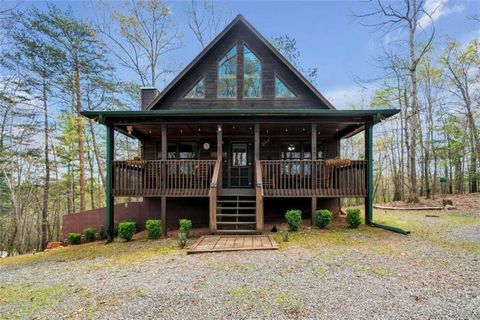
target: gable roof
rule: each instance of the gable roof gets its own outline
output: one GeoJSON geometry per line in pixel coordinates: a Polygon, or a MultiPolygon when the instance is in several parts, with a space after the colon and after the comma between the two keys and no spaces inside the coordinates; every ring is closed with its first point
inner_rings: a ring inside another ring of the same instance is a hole
{"type": "Polygon", "coordinates": [[[225,29],[216,36],[208,45],[172,80],[148,106],[145,110],[150,110],[158,103],[163,100],[174,87],[194,68],[198,65],[201,61],[228,33],[232,29],[237,25],[241,23],[258,38],[259,41],[266,46],[273,55],[289,70],[309,89],[311,93],[327,106],[330,110],[336,108],[310,83],[286,58],[262,35],[240,14],[227,25],[225,29]]]}

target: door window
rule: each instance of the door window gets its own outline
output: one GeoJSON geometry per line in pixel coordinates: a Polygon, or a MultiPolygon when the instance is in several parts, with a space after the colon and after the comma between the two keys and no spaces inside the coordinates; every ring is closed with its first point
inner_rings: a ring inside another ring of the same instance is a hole
{"type": "Polygon", "coordinates": [[[232,166],[236,167],[243,166],[247,166],[247,145],[245,144],[233,144],[232,147],[232,166]]]}

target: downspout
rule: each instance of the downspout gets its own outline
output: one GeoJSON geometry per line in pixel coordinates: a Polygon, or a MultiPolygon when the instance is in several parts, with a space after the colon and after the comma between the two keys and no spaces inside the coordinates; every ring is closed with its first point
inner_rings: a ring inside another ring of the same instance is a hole
{"type": "Polygon", "coordinates": [[[396,227],[380,224],[373,222],[373,125],[381,121],[380,113],[375,116],[373,123],[366,124],[365,129],[365,155],[367,162],[367,196],[365,199],[365,223],[370,226],[375,227],[381,228],[387,230],[405,235],[411,234],[409,231],[396,227]]]}

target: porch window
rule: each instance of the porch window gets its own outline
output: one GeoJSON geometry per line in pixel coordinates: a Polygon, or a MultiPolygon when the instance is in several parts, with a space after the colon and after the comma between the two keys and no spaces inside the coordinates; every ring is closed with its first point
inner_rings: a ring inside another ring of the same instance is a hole
{"type": "MultiPolygon", "coordinates": [[[[289,143],[282,145],[281,158],[283,160],[302,160],[302,147],[300,143],[289,143]]],[[[283,174],[290,175],[297,175],[301,173],[301,167],[300,163],[289,163],[284,165],[283,174]]]]}
{"type": "Polygon", "coordinates": [[[244,91],[244,97],[251,98],[257,98],[261,97],[261,63],[257,56],[247,47],[245,45],[244,50],[244,91]]]}
{"type": "Polygon", "coordinates": [[[203,78],[199,80],[187,94],[185,97],[186,98],[205,98],[205,79],[203,78]]]}
{"type": "Polygon", "coordinates": [[[275,97],[278,98],[293,98],[297,96],[289,89],[285,83],[276,76],[275,79],[275,97]]]}
{"type": "Polygon", "coordinates": [[[218,97],[229,98],[235,98],[237,95],[237,50],[235,46],[219,61],[218,68],[218,97]]]}

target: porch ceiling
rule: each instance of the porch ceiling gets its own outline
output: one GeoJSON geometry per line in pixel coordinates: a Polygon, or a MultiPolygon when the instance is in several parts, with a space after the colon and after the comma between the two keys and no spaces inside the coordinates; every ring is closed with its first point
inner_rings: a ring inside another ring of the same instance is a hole
{"type": "Polygon", "coordinates": [[[292,128],[291,134],[299,129],[303,131],[304,126],[309,131],[309,123],[317,123],[320,138],[333,137],[339,138],[347,137],[362,131],[366,123],[375,123],[392,116],[400,111],[393,109],[357,110],[307,109],[240,109],[224,110],[202,109],[170,109],[166,110],[130,111],[85,111],[81,114],[104,124],[114,125],[115,129],[126,134],[142,139],[149,137],[161,137],[160,123],[168,123],[170,133],[181,133],[182,128],[190,134],[204,137],[210,135],[215,136],[216,124],[231,124],[243,124],[250,128],[255,122],[260,123],[262,130],[261,134],[265,134],[267,129],[272,134],[286,134],[285,129],[292,128]],[[130,135],[126,127],[131,125],[134,129],[130,135]]]}
{"type": "MultiPolygon", "coordinates": [[[[273,137],[282,139],[303,138],[310,138],[311,134],[311,123],[281,123],[277,124],[260,124],[260,137],[273,137]]],[[[208,124],[169,124],[167,127],[167,136],[171,139],[175,139],[216,138],[216,125],[208,124]]],[[[335,137],[340,134],[354,131],[357,127],[361,127],[361,123],[356,125],[341,123],[322,123],[317,125],[317,137],[320,139],[326,139],[335,137]]],[[[254,133],[253,128],[253,123],[222,123],[223,137],[253,137],[254,133]]],[[[139,135],[160,140],[161,138],[161,126],[157,124],[139,124],[132,125],[132,129],[139,135]]],[[[125,130],[126,126],[119,126],[125,130]]]]}

